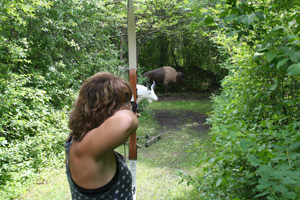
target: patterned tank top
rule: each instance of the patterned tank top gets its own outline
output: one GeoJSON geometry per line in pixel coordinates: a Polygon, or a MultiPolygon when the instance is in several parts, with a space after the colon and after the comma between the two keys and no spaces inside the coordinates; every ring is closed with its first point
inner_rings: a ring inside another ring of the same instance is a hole
{"type": "Polygon", "coordinates": [[[69,166],[69,154],[70,148],[72,144],[72,138],[71,136],[65,144],[66,154],[67,158],[66,167],[66,171],[67,177],[69,184],[72,197],[72,200],[131,200],[133,199],[132,192],[132,177],[130,172],[122,155],[121,155],[116,152],[114,152],[116,156],[118,170],[118,174],[116,178],[115,183],[109,188],[104,191],[105,192],[95,193],[89,194],[82,192],[83,190],[88,191],[92,191],[94,190],[89,190],[83,189],[76,185],[71,176],[71,174],[69,166]]]}

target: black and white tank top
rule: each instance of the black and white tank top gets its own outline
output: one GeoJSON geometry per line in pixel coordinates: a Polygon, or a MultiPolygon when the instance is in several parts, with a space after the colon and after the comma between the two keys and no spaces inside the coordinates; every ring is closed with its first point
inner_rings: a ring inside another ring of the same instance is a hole
{"type": "Polygon", "coordinates": [[[78,186],[72,179],[70,170],[69,165],[69,154],[70,148],[72,144],[72,138],[71,136],[65,144],[66,154],[67,155],[66,170],[67,177],[69,184],[72,197],[72,200],[133,200],[132,191],[132,177],[130,172],[122,155],[114,151],[117,162],[117,171],[113,179],[109,183],[102,187],[97,189],[85,189],[78,186]]]}

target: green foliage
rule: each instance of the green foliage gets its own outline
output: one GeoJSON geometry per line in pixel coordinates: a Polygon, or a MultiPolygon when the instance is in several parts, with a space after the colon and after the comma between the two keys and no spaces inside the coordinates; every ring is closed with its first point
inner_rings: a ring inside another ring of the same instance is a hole
{"type": "Polygon", "coordinates": [[[64,142],[68,133],[67,122],[68,111],[83,80],[98,71],[108,71],[118,73],[118,65],[125,65],[117,59],[118,53],[115,47],[113,38],[120,37],[119,27],[124,26],[114,13],[124,9],[124,4],[113,6],[114,1],[92,1],[71,0],[53,1],[26,0],[22,1],[0,1],[0,97],[1,103],[0,110],[0,196],[4,199],[14,199],[22,190],[24,181],[29,181],[44,168],[50,166],[62,166],[64,156],[64,142]]]}
{"type": "MultiPolygon", "coordinates": [[[[137,38],[139,61],[139,78],[142,72],[167,65],[173,66],[186,75],[185,89],[203,91],[222,79],[222,93],[214,98],[214,109],[210,121],[213,127],[212,135],[216,148],[216,152],[205,154],[200,163],[202,167],[197,176],[187,176],[188,182],[194,185],[202,199],[296,199],[300,197],[299,156],[300,145],[299,124],[300,42],[299,33],[300,29],[299,0],[285,1],[258,0],[248,1],[233,0],[199,1],[147,1],[141,0],[136,2],[137,26],[137,38]]],[[[98,71],[107,71],[118,73],[117,65],[124,66],[123,57],[126,53],[124,38],[126,24],[125,3],[112,0],[98,1],[66,0],[58,1],[25,0],[21,1],[1,1],[0,6],[0,97],[1,103],[0,109],[0,196],[6,199],[15,199],[23,183],[48,165],[61,165],[63,158],[63,143],[68,132],[66,123],[68,110],[76,92],[84,79],[98,71]]],[[[152,113],[145,114],[145,119],[151,117],[152,113]]]]}
{"type": "Polygon", "coordinates": [[[2,88],[1,93],[0,99],[2,103],[0,107],[1,119],[1,130],[2,136],[6,138],[10,142],[13,140],[22,140],[25,135],[34,136],[36,132],[40,132],[44,130],[46,124],[43,122],[52,118],[52,114],[49,110],[49,98],[45,91],[40,89],[26,86],[29,84],[30,77],[26,75],[8,74],[10,78],[9,80],[1,79],[1,85],[5,88],[2,88]]]}
{"type": "MultiPolygon", "coordinates": [[[[160,0],[155,2],[149,1],[137,1],[137,35],[139,64],[144,72],[166,66],[171,66],[185,74],[185,81],[178,85],[174,84],[170,84],[169,91],[173,91],[180,92],[181,90],[201,92],[205,91],[213,85],[219,83],[219,80],[223,78],[227,71],[218,67],[219,59],[216,47],[210,40],[209,36],[200,34],[192,28],[196,17],[191,16],[190,10],[183,2],[167,1],[160,0]]],[[[164,88],[158,87],[158,91],[164,91],[164,88]]]]}
{"type": "MultiPolygon", "coordinates": [[[[189,181],[199,190],[199,195],[206,199],[298,199],[300,195],[299,185],[300,181],[299,154],[300,147],[299,122],[300,97],[299,88],[299,61],[300,42],[299,33],[300,27],[298,10],[300,5],[298,1],[233,1],[215,1],[214,5],[206,4],[207,14],[198,13],[198,16],[203,16],[203,23],[215,27],[213,40],[219,47],[220,52],[226,55],[221,66],[229,70],[229,74],[222,82],[222,93],[214,98],[214,110],[211,118],[213,141],[216,146],[216,152],[212,155],[206,155],[199,164],[206,166],[196,177],[190,177],[189,181]]],[[[199,5],[195,1],[193,5],[199,5]]]]}
{"type": "Polygon", "coordinates": [[[4,198],[12,198],[19,193],[17,192],[22,186],[22,182],[32,177],[43,168],[52,165],[60,166],[64,157],[63,147],[64,141],[68,132],[66,124],[67,116],[66,110],[55,110],[49,103],[49,96],[46,91],[34,87],[30,87],[31,75],[21,75],[10,73],[6,75],[10,78],[8,79],[0,78],[1,84],[1,94],[0,99],[2,103],[0,106],[0,114],[1,118],[0,125],[1,138],[0,149],[0,180],[1,196],[4,198]]]}

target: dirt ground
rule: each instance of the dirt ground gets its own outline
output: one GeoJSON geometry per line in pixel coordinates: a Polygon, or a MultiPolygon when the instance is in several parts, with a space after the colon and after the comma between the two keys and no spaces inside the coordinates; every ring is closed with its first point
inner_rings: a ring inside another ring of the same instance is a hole
{"type": "MultiPolygon", "coordinates": [[[[184,126],[188,127],[196,131],[202,132],[208,130],[211,126],[205,123],[207,119],[207,115],[198,113],[197,112],[187,111],[175,111],[163,110],[159,109],[161,110],[154,110],[155,116],[158,122],[162,128],[167,129],[177,129],[184,126]]],[[[173,101],[194,100],[210,100],[209,95],[201,94],[197,94],[189,93],[191,94],[181,95],[158,95],[159,101],[173,101]]]]}
{"type": "Polygon", "coordinates": [[[205,131],[209,129],[211,125],[205,124],[207,117],[206,115],[197,113],[198,112],[185,111],[175,112],[171,112],[167,110],[154,110],[155,116],[158,122],[162,128],[170,130],[171,129],[175,129],[183,127],[188,127],[196,131],[205,131]]]}

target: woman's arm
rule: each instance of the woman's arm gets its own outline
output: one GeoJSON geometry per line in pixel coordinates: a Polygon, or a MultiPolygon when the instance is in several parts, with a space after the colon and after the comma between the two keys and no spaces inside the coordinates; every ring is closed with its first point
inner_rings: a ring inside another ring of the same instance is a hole
{"type": "Polygon", "coordinates": [[[111,151],[125,142],[131,134],[135,133],[138,127],[138,120],[136,114],[129,110],[121,110],[116,112],[113,116],[109,118],[105,121],[97,128],[93,130],[88,134],[86,136],[89,141],[90,147],[89,145],[90,152],[93,157],[97,158],[107,152],[111,151]]]}

